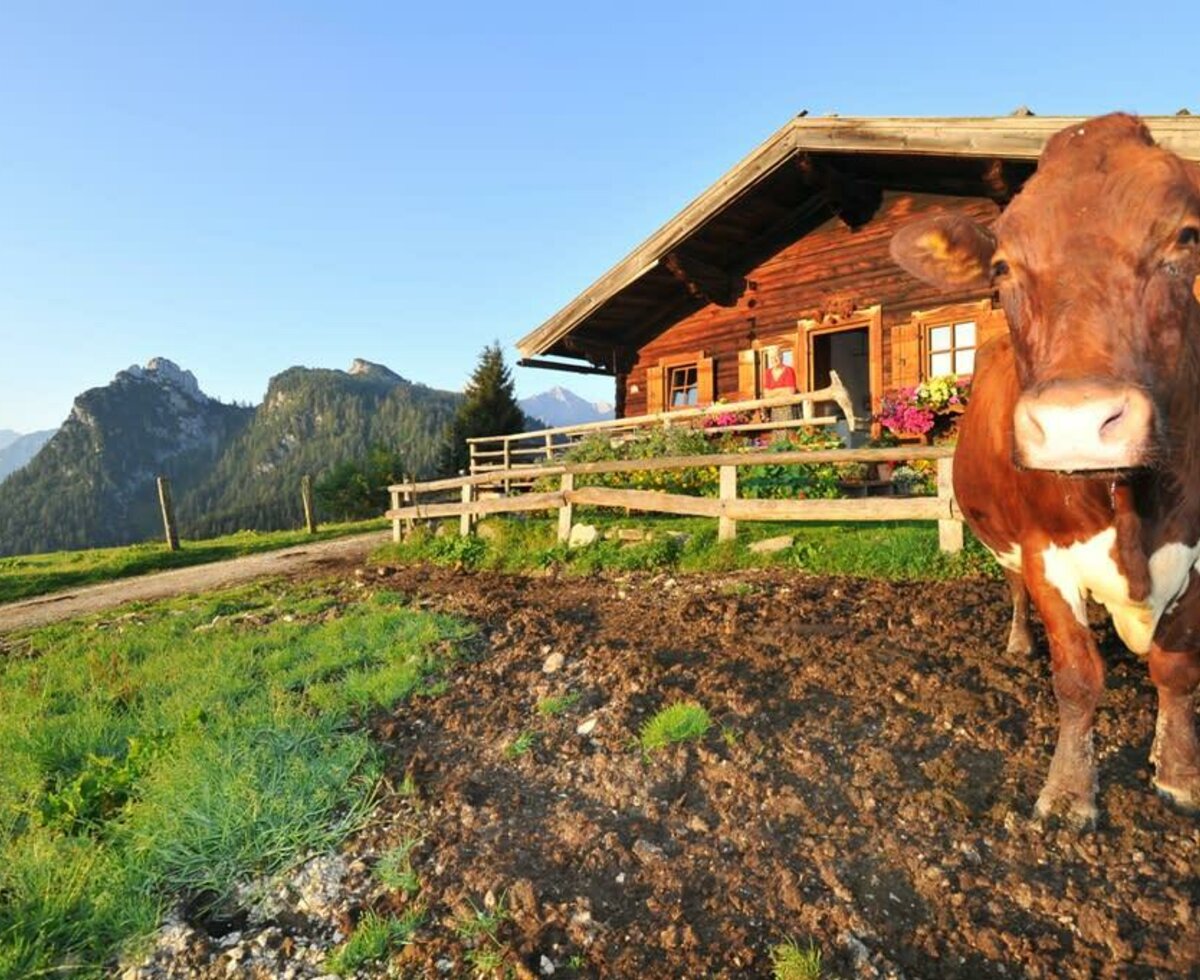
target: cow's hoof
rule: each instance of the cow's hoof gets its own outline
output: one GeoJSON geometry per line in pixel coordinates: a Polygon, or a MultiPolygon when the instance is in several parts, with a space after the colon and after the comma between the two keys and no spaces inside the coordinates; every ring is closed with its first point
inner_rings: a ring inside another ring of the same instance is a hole
{"type": "Polygon", "coordinates": [[[1094,802],[1068,794],[1056,794],[1050,795],[1043,791],[1035,805],[1033,816],[1033,824],[1044,831],[1060,820],[1073,829],[1080,832],[1093,831],[1097,825],[1099,812],[1094,802]]]}
{"type": "Polygon", "coordinates": [[[1032,640],[1027,637],[1010,636],[1006,649],[1006,653],[1011,655],[1026,656],[1032,655],[1034,648],[1032,640]]]}
{"type": "Polygon", "coordinates": [[[1161,782],[1156,779],[1154,785],[1158,795],[1178,809],[1186,813],[1193,814],[1200,813],[1200,778],[1173,785],[1161,782]]]}

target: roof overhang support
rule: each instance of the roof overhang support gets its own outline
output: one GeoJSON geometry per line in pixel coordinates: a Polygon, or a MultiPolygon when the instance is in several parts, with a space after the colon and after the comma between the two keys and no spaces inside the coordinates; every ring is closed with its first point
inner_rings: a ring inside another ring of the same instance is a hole
{"type": "Polygon", "coordinates": [[[732,274],[726,270],[705,262],[693,256],[686,256],[678,249],[667,254],[661,263],[678,280],[685,286],[691,296],[705,303],[713,303],[722,307],[735,307],[746,288],[746,278],[732,274]]]}
{"type": "Polygon", "coordinates": [[[592,375],[615,376],[616,371],[607,367],[581,363],[574,363],[566,361],[561,362],[536,358],[523,358],[517,361],[518,366],[563,371],[573,373],[592,375]]]}

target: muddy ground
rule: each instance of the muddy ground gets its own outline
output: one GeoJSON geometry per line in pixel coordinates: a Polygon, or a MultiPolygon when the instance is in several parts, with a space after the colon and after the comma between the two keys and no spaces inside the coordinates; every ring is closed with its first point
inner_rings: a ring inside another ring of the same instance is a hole
{"type": "MultiPolygon", "coordinates": [[[[1200,976],[1200,820],[1171,811],[1149,786],[1154,697],[1144,666],[1098,624],[1110,671],[1098,727],[1101,822],[1093,833],[1037,828],[1028,820],[1054,745],[1055,713],[1042,634],[1034,657],[1005,654],[1008,608],[1004,584],[985,581],[913,584],[808,578],[776,570],[693,577],[632,576],[562,581],[406,567],[369,580],[369,587],[398,590],[419,605],[468,617],[483,627],[476,660],[456,668],[447,690],[372,723],[392,758],[392,783],[411,777],[417,797],[389,796],[384,814],[346,847],[361,869],[404,834],[423,835],[411,857],[429,913],[425,926],[390,969],[418,976],[471,976],[471,947],[497,948],[510,975],[609,978],[771,976],[769,949],[788,936],[821,948],[825,976],[985,977],[1200,976]],[[681,699],[701,702],[716,722],[704,741],[645,758],[633,743],[643,722],[664,704],[681,699]],[[463,937],[461,921],[494,900],[509,912],[492,939],[463,937]],[[539,700],[574,693],[580,699],[561,717],[539,715],[539,700]],[[537,735],[523,755],[509,748],[526,731],[537,735]]],[[[375,894],[347,910],[351,921],[367,910],[404,911],[402,894],[375,894]]]]}

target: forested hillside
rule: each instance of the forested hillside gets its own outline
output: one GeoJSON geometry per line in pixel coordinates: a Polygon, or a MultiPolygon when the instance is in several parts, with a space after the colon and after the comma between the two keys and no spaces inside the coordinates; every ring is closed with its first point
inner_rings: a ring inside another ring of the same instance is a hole
{"type": "Polygon", "coordinates": [[[349,371],[293,367],[272,379],[263,403],[255,411],[253,421],[233,440],[202,483],[179,500],[179,517],[184,536],[201,537],[247,528],[265,530],[296,526],[303,519],[298,485],[304,473],[318,478],[339,462],[364,459],[373,445],[403,454],[407,471],[417,476],[433,475],[444,447],[445,431],[461,396],[410,382],[382,366],[357,359],[349,371]]]}
{"type": "Polygon", "coordinates": [[[67,420],[30,463],[0,483],[0,555],[122,544],[147,538],[161,528],[154,488],[156,474],[170,476],[178,496],[199,483],[225,448],[250,420],[252,410],[221,403],[202,393],[193,376],[165,359],[154,359],[145,367],[120,372],[109,386],[89,390],[78,397],[67,420]]]}

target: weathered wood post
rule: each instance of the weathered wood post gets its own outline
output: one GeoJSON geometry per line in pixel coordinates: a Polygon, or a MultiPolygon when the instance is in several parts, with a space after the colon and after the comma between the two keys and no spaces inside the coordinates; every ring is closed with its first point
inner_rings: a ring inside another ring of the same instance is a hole
{"type": "MultiPolygon", "coordinates": [[[[390,500],[390,509],[394,511],[400,509],[401,495],[400,490],[389,486],[390,500]]],[[[392,520],[392,539],[394,543],[400,543],[402,539],[401,524],[401,519],[395,516],[392,520]]]]}
{"type": "Polygon", "coordinates": [[[174,512],[169,479],[164,476],[158,476],[156,482],[161,511],[163,520],[166,543],[170,551],[178,551],[180,546],[174,512]]]}
{"type": "MultiPolygon", "coordinates": [[[[469,509],[465,509],[460,518],[460,536],[466,537],[471,535],[473,524],[473,516],[469,509]]],[[[469,508],[474,499],[475,489],[473,483],[467,483],[463,485],[461,499],[465,507],[469,508]]]]}
{"type": "Polygon", "coordinates": [[[503,467],[507,476],[503,482],[503,491],[506,496],[511,494],[511,482],[508,476],[508,472],[511,468],[511,443],[508,436],[503,436],[503,467]]]}
{"type": "Polygon", "coordinates": [[[573,523],[573,504],[570,499],[570,495],[574,490],[574,474],[569,472],[561,474],[560,487],[565,502],[559,507],[557,539],[559,543],[564,544],[569,542],[571,530],[573,523]]]}
{"type": "Polygon", "coordinates": [[[311,534],[317,533],[317,525],[314,512],[312,490],[312,481],[310,475],[304,474],[301,480],[301,494],[307,532],[311,534]]]}
{"type": "Polygon", "coordinates": [[[545,458],[548,464],[553,458],[554,452],[554,442],[553,437],[549,432],[545,436],[545,458]]]}
{"type": "MultiPolygon", "coordinates": [[[[938,520],[939,547],[942,552],[956,553],[962,550],[964,542],[963,524],[960,518],[952,517],[938,520]]],[[[953,457],[937,458],[937,499],[946,501],[948,513],[954,514],[953,503],[954,499],[952,478],[953,468],[953,457]]]]}
{"type": "MultiPolygon", "coordinates": [[[[738,483],[737,467],[733,465],[721,465],[719,469],[719,497],[723,504],[737,499],[738,483]]],[[[735,540],[737,523],[735,519],[727,516],[722,512],[718,519],[718,540],[722,542],[735,540]]]]}

